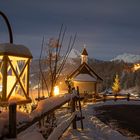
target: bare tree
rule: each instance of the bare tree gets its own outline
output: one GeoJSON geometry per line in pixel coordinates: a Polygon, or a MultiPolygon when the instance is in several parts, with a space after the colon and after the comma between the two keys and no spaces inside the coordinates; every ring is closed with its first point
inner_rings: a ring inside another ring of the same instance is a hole
{"type": "Polygon", "coordinates": [[[42,78],[44,84],[48,92],[49,97],[50,96],[53,96],[53,91],[54,87],[56,84],[58,80],[63,69],[69,54],[73,47],[76,39],[76,33],[73,38],[71,35],[67,44],[66,48],[64,48],[63,44],[65,35],[66,33],[66,27],[65,27],[62,25],[59,32],[58,38],[51,38],[48,43],[45,44],[44,38],[43,37],[41,51],[40,56],[39,65],[42,78]],[[45,66],[47,67],[46,71],[44,72],[42,67],[46,67],[45,66]],[[43,52],[45,52],[44,57],[43,56],[43,52]]]}

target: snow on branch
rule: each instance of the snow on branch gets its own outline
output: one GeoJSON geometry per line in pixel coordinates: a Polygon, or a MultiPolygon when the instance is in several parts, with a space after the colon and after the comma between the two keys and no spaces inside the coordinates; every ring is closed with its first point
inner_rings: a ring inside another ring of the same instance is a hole
{"type": "Polygon", "coordinates": [[[61,137],[64,132],[69,126],[73,120],[75,116],[77,113],[78,112],[76,112],[72,113],[72,115],[66,120],[65,120],[60,124],[56,127],[50,135],[48,139],[49,140],[57,140],[61,137]]]}

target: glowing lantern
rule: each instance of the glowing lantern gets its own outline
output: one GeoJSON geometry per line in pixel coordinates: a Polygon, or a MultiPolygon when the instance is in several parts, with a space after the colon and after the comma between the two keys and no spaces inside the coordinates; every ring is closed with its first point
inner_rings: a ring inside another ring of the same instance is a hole
{"type": "Polygon", "coordinates": [[[29,73],[30,61],[32,57],[31,53],[30,53],[29,49],[22,45],[17,45],[9,43],[4,43],[6,44],[0,44],[0,85],[1,89],[0,96],[0,105],[6,104],[11,101],[14,101],[18,103],[16,104],[24,104],[32,101],[31,100],[29,97],[29,73]]]}
{"type": "Polygon", "coordinates": [[[59,94],[59,88],[60,87],[56,86],[54,88],[54,96],[60,95],[59,94]]]}

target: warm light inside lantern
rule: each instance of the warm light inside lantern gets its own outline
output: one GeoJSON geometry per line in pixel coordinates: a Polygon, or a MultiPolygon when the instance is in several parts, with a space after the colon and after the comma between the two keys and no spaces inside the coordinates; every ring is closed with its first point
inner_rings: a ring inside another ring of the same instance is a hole
{"type": "Polygon", "coordinates": [[[60,87],[56,86],[54,88],[54,96],[60,95],[59,94],[59,88],[60,87]]]}
{"type": "MultiPolygon", "coordinates": [[[[16,77],[15,76],[11,76],[11,75],[7,77],[7,94],[9,95],[10,92],[14,85],[16,81],[16,77]]],[[[15,87],[12,93],[12,96],[15,96],[15,87]]]]}

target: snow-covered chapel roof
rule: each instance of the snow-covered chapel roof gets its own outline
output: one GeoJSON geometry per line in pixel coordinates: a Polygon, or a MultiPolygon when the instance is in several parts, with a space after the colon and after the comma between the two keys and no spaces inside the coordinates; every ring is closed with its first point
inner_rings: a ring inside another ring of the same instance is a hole
{"type": "Polygon", "coordinates": [[[73,78],[74,81],[87,82],[96,82],[96,78],[91,76],[92,75],[86,74],[80,74],[73,78]]]}
{"type": "Polygon", "coordinates": [[[87,74],[82,76],[84,77],[82,77],[84,80],[85,75],[86,77],[87,75],[89,79],[89,75],[90,77],[91,75],[90,80],[92,76],[93,78],[94,76],[97,80],[95,81],[103,81],[103,79],[95,72],[94,71],[88,64],[84,63],[82,63],[79,67],[68,76],[69,78],[73,78],[73,79],[77,77],[79,76],[77,75],[83,74],[87,74]]]}

